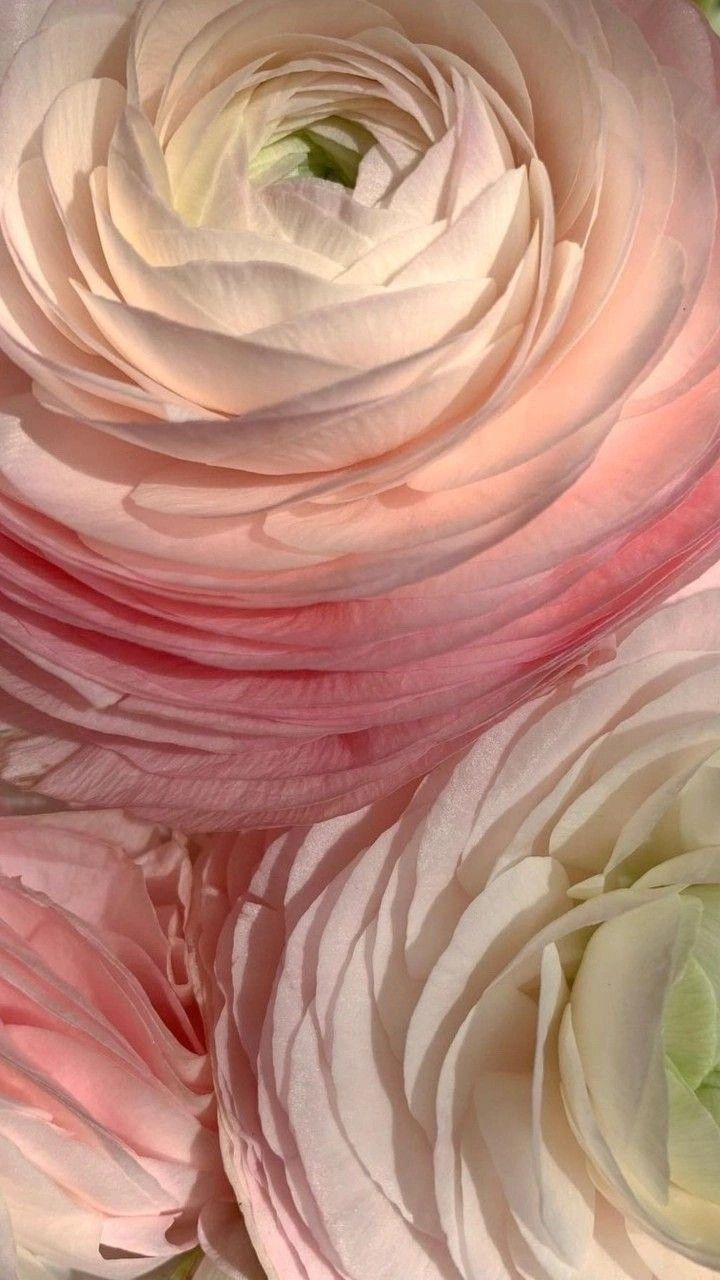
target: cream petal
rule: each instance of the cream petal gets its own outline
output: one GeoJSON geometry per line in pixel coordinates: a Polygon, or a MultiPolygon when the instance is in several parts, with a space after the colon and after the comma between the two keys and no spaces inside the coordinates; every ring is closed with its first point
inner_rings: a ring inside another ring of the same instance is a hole
{"type": "MultiPolygon", "coordinates": [[[[525,1081],[518,1077],[508,1076],[482,1076],[475,1095],[475,1105],[481,1120],[481,1127],[487,1136],[494,1163],[502,1179],[510,1206],[517,1223],[516,1233],[508,1232],[512,1256],[524,1275],[542,1280],[601,1280],[611,1276],[618,1280],[629,1280],[622,1258],[617,1259],[603,1241],[597,1240],[594,1213],[589,1216],[590,1231],[581,1228],[573,1245],[573,1256],[565,1260],[551,1240],[544,1239],[538,1199],[538,1189],[532,1180],[532,1165],[528,1149],[528,1119],[524,1109],[530,1110],[525,1081]]],[[[567,1221],[561,1227],[569,1243],[572,1229],[567,1221]]],[[[581,1184],[588,1184],[587,1175],[580,1164],[581,1184]]],[[[576,1205],[581,1197],[575,1194],[576,1205]]]]}
{"type": "Polygon", "coordinates": [[[661,1203],[667,1192],[669,1175],[667,1147],[667,1088],[662,1048],[661,1021],[667,990],[683,967],[693,943],[701,912],[700,904],[685,898],[671,897],[612,919],[594,934],[589,943],[571,995],[573,1023],[589,1091],[599,1127],[620,1166],[661,1203]],[[608,1001],[612,1001],[614,1013],[609,1017],[608,1001]]]}
{"type": "MultiPolygon", "coordinates": [[[[459,407],[493,391],[505,365],[519,338],[519,329],[514,329],[484,351],[471,374],[463,367],[441,374],[431,370],[426,382],[410,377],[411,370],[406,365],[407,390],[400,381],[403,365],[396,367],[395,376],[399,383],[394,396],[381,396],[367,404],[361,402],[351,408],[339,407],[336,411],[320,412],[305,440],[300,440],[290,424],[308,423],[302,412],[291,417],[291,405],[282,422],[273,422],[278,446],[287,444],[286,466],[295,460],[295,469],[332,470],[341,456],[348,463],[381,457],[390,446],[398,447],[413,439],[420,423],[430,428],[442,422],[449,395],[459,407]],[[341,429],[344,446],[340,455],[336,450],[341,429]]],[[[334,544],[345,536],[341,520],[327,521],[325,512],[317,512],[318,522],[313,531],[308,526],[308,510],[299,508],[271,516],[268,531],[289,544],[301,546],[317,540],[316,545],[326,538],[334,544]]],[[[244,465],[254,465],[260,470],[277,466],[276,460],[270,457],[266,441],[249,441],[244,465]]],[[[391,459],[378,487],[391,489],[394,477],[391,459]]],[[[238,446],[230,447],[223,459],[230,466],[238,446]]],[[[368,391],[373,392],[377,379],[370,375],[368,391]]],[[[351,509],[344,518],[350,526],[355,518],[351,509]]],[[[427,356],[427,364],[433,363],[431,351],[427,356]]],[[[394,497],[402,504],[402,491],[394,497]]]]}
{"type": "Polygon", "coordinates": [[[471,903],[461,919],[452,940],[431,974],[415,1009],[408,1033],[405,1055],[405,1087],[412,1111],[432,1140],[436,1129],[435,1113],[438,1077],[457,1027],[477,1002],[479,996],[496,974],[517,950],[519,938],[513,934],[518,927],[519,902],[524,903],[525,923],[544,921],[564,896],[566,881],[561,870],[547,860],[530,858],[521,869],[511,869],[506,876],[490,885],[484,898],[471,903]]]}
{"type": "Polygon", "coordinates": [[[409,64],[413,56],[412,44],[402,42],[401,37],[395,36],[399,46],[399,57],[387,57],[378,46],[372,31],[369,36],[363,33],[359,39],[343,42],[341,61],[368,80],[368,88],[379,88],[383,99],[397,109],[398,125],[415,134],[418,130],[429,141],[441,136],[445,126],[442,111],[435,95],[422,77],[417,75],[409,64]],[[402,116],[408,117],[401,125],[402,116]]]}
{"type": "MultiPolygon", "coordinates": [[[[522,68],[526,87],[533,106],[534,129],[533,138],[538,154],[549,169],[558,218],[563,229],[571,225],[574,212],[583,206],[593,179],[591,160],[594,156],[593,142],[597,142],[599,120],[598,87],[595,78],[596,68],[589,67],[555,19],[535,4],[503,9],[499,24],[522,68]],[[586,176],[578,190],[575,178],[585,156],[586,176]],[[572,100],[574,111],[569,115],[566,104],[572,100]],[[537,48],[543,48],[543,59],[537,59],[537,48]]],[[[490,5],[490,13],[497,12],[497,5],[490,5]]]]}
{"type": "Polygon", "coordinates": [[[93,170],[105,161],[110,143],[125,105],[126,95],[124,88],[115,81],[106,79],[80,82],[70,86],[59,95],[44,118],[42,133],[42,157],[51,191],[72,251],[89,287],[105,293],[108,282],[107,269],[98,237],[92,195],[89,182],[93,170]]]}
{"type": "Polygon", "coordinates": [[[123,166],[133,172],[147,189],[155,192],[166,205],[172,206],[172,193],[166,158],[155,134],[146,118],[134,107],[128,104],[119,117],[113,131],[108,154],[109,182],[116,164],[123,166]]]}
{"type": "Polygon", "coordinates": [[[720,754],[716,753],[696,772],[683,788],[679,800],[678,824],[683,847],[690,849],[711,846],[720,830],[720,810],[718,806],[718,771],[720,767],[720,754]]]}
{"type": "Polygon", "coordinates": [[[630,1221],[628,1228],[630,1239],[639,1256],[643,1259],[651,1270],[653,1280],[712,1280],[717,1274],[716,1269],[690,1260],[646,1233],[630,1221]]]}
{"type": "MultiPolygon", "coordinates": [[[[553,1251],[545,1248],[517,1227],[510,1234],[511,1266],[516,1267],[526,1280],[656,1280],[635,1253],[626,1236],[624,1224],[621,1220],[612,1223],[609,1228],[601,1232],[598,1226],[597,1238],[593,1239],[589,1252],[581,1267],[567,1267],[553,1251]]],[[[603,1206],[606,1217],[611,1217],[612,1211],[603,1206]]]]}
{"type": "Polygon", "coordinates": [[[453,1230],[448,1233],[461,1274],[471,1280],[482,1280],[489,1276],[502,1280],[511,1270],[513,1264],[507,1246],[508,1214],[503,1192],[487,1148],[479,1133],[475,1116],[469,1112],[464,1123],[460,1140],[461,1149],[457,1177],[457,1199],[452,1218],[453,1230]]]}
{"type": "Polygon", "coordinates": [[[561,1022],[558,1045],[563,1094],[570,1121],[603,1191],[611,1187],[615,1198],[624,1196],[626,1203],[638,1210],[638,1216],[642,1216],[634,1196],[600,1131],[584,1072],[584,1068],[574,1030],[571,1005],[567,1005],[561,1022]]]}
{"type": "MultiPolygon", "coordinates": [[[[91,1209],[72,1214],[72,1233],[64,1229],[58,1237],[58,1223],[66,1222],[71,1215],[72,1201],[49,1178],[34,1170],[14,1145],[0,1137],[4,1170],[12,1190],[5,1195],[7,1208],[33,1253],[48,1257],[69,1268],[77,1264],[79,1257],[97,1258],[101,1221],[100,1215],[91,1209]],[[26,1212],[28,1221],[24,1222],[23,1205],[42,1205],[42,1214],[26,1212]],[[53,1235],[49,1234],[46,1224],[53,1222],[53,1235]]],[[[77,1154],[71,1166],[79,1162],[77,1154]]]]}
{"type": "Polygon", "coordinates": [[[386,1041],[377,1015],[368,999],[369,978],[366,940],[362,937],[355,946],[336,994],[337,1002],[329,1027],[336,1104],[344,1128],[369,1175],[382,1189],[387,1197],[417,1230],[439,1237],[440,1229],[435,1203],[430,1155],[424,1134],[407,1110],[403,1095],[402,1069],[386,1041]],[[372,1129],[367,1124],[368,1114],[374,1117],[372,1129]]]}
{"type": "Polygon", "coordinates": [[[516,728],[515,717],[510,717],[498,730],[490,732],[484,743],[482,759],[474,751],[451,768],[438,770],[426,780],[418,794],[418,802],[428,807],[428,815],[414,834],[411,846],[417,860],[412,900],[409,905],[404,950],[410,973],[414,979],[427,977],[449,943],[457,921],[467,905],[468,897],[460,878],[460,851],[471,844],[471,831],[477,803],[507,741],[516,728]]]}
{"type": "MultiPolygon", "coordinates": [[[[178,462],[150,471],[132,491],[132,501],[136,506],[150,510],[208,519],[270,512],[283,507],[304,495],[309,478],[304,476],[273,478],[214,467],[208,475],[198,473],[197,467],[190,463],[178,462]]],[[[322,482],[318,475],[317,484],[322,482]]]]}
{"type": "Polygon", "coordinates": [[[116,229],[102,207],[102,194],[98,191],[98,225],[105,256],[117,287],[124,301],[182,324],[214,329],[228,335],[243,336],[291,321],[315,309],[363,300],[372,290],[362,286],[327,281],[288,265],[269,261],[200,261],[171,266],[149,265],[116,229]]]}
{"type": "MultiPolygon", "coordinates": [[[[511,367],[517,366],[521,376],[523,356],[526,360],[528,370],[541,359],[566,320],[582,269],[583,261],[582,252],[577,246],[564,242],[555,248],[542,314],[537,319],[537,333],[533,332],[532,318],[528,316],[523,337],[520,341],[511,367]]],[[[413,488],[423,492],[458,488],[479,478],[482,470],[482,454],[476,450],[474,436],[470,435],[455,448],[451,447],[442,455],[415,471],[412,480],[413,488]]]]}
{"type": "Polygon", "coordinates": [[[309,360],[315,352],[323,352],[323,358],[342,366],[373,370],[383,365],[397,364],[449,341],[468,330],[485,310],[493,289],[488,281],[471,279],[374,292],[347,302],[340,301],[324,309],[314,309],[301,319],[257,331],[253,337],[267,350],[290,355],[303,352],[309,360]],[[423,324],[416,323],[420,315],[423,324]]]}
{"type": "Polygon", "coordinates": [[[378,208],[389,196],[395,184],[413,168],[417,162],[417,150],[402,140],[392,141],[385,139],[383,144],[376,142],[361,160],[354,189],[354,200],[363,206],[378,208]]]}
{"type": "Polygon", "coordinates": [[[237,6],[208,23],[195,39],[186,44],[167,81],[157,119],[161,141],[165,143],[196,103],[237,69],[237,65],[253,56],[253,50],[269,44],[271,50],[277,50],[279,33],[300,30],[304,36],[317,35],[319,39],[350,39],[364,29],[396,26],[388,11],[365,0],[360,0],[350,9],[341,10],[329,0],[304,0],[301,6],[297,0],[281,0],[270,15],[265,5],[249,0],[238,10],[237,6]]]}
{"type": "Polygon", "coordinates": [[[524,76],[509,42],[502,33],[502,21],[491,19],[488,5],[474,6],[471,13],[463,0],[450,0],[440,9],[419,9],[409,0],[388,0],[387,8],[419,42],[447,50],[464,60],[492,85],[527,132],[532,133],[532,107],[524,76]]]}
{"type": "MultiPolygon", "coordinates": [[[[64,334],[35,302],[14,267],[5,241],[0,246],[0,276],[4,291],[0,299],[0,330],[3,335],[3,346],[12,359],[32,376],[49,383],[52,376],[68,374],[71,379],[82,379],[84,375],[112,376],[112,367],[90,353],[91,325],[84,332],[81,345],[64,334]]],[[[25,279],[29,285],[33,272],[37,283],[33,287],[38,299],[53,311],[52,282],[47,280],[41,264],[35,265],[30,257],[25,279]],[[46,290],[44,299],[40,286],[46,290]]],[[[60,288],[62,278],[56,275],[57,265],[51,258],[48,269],[54,274],[60,288]]],[[[31,169],[27,175],[28,185],[32,186],[39,173],[31,169]]],[[[25,233],[21,210],[16,233],[22,237],[25,233]]],[[[39,222],[47,206],[43,200],[39,205],[39,222]]],[[[40,252],[46,253],[40,241],[40,252]]]]}
{"type": "MultiPolygon", "coordinates": [[[[613,425],[620,411],[620,405],[630,390],[628,378],[636,385],[640,382],[643,369],[649,365],[677,320],[681,297],[682,256],[677,247],[667,244],[661,251],[661,259],[645,274],[643,286],[635,285],[635,312],[637,316],[637,288],[658,290],[645,316],[645,325],[635,329],[637,344],[633,351],[628,344],[625,322],[631,297],[617,295],[607,307],[598,329],[566,357],[566,362],[532,388],[531,393],[517,399],[511,408],[496,415],[491,435],[478,433],[474,443],[473,473],[497,468],[500,450],[504,467],[528,454],[527,414],[531,402],[534,419],[553,424],[553,438],[565,437],[607,414],[606,429],[613,425]],[[578,393],[570,404],[564,405],[555,393],[560,383],[570,376],[578,393]],[[612,335],[624,334],[623,343],[614,344],[612,335]]],[[[452,459],[453,470],[457,472],[457,459],[452,459]]],[[[442,472],[434,468],[434,481],[442,472]]],[[[572,309],[565,325],[571,325],[572,309]]]]}
{"type": "Polygon", "coordinates": [[[442,1264],[442,1250],[410,1228],[382,1196],[371,1180],[359,1170],[347,1147],[344,1135],[334,1120],[326,1092],[328,1085],[310,1020],[306,1017],[301,1024],[293,1046],[289,1102],[291,1123],[305,1174],[316,1198],[317,1209],[332,1237],[342,1268],[359,1275],[384,1269],[390,1274],[411,1274],[421,1280],[439,1280],[446,1272],[442,1264]],[[343,1178],[327,1182],[326,1169],[343,1168],[343,1178]],[[367,1232],[367,1222],[373,1222],[373,1232],[367,1232]]]}
{"type": "Polygon", "coordinates": [[[717,179],[713,177],[708,152],[715,143],[710,139],[695,140],[683,133],[675,185],[675,199],[670,225],[676,229],[685,223],[689,209],[702,203],[707,210],[701,234],[700,229],[689,247],[687,273],[688,297],[695,300],[688,307],[688,322],[681,330],[675,342],[643,385],[637,408],[642,412],[665,403],[696,377],[702,377],[705,358],[713,359],[714,343],[707,344],[707,330],[697,340],[695,327],[708,318],[707,306],[714,292],[717,273],[717,250],[713,250],[718,224],[718,196],[717,179]]]}
{"type": "MultiPolygon", "coordinates": [[[[472,530],[473,547],[495,546],[503,538],[529,524],[541,504],[548,507],[568,483],[588,465],[598,444],[597,438],[588,437],[584,453],[579,451],[581,442],[573,440],[501,478],[464,486],[463,490],[424,497],[411,490],[382,492],[364,499],[361,495],[351,504],[327,503],[319,511],[313,503],[292,506],[286,511],[268,514],[268,525],[286,544],[339,555],[349,551],[403,550],[409,552],[437,539],[437,525],[443,525],[447,536],[472,530]],[[483,511],[482,522],[477,512],[483,511]]],[[[506,345],[491,346],[490,353],[507,354],[518,341],[518,329],[512,329],[506,337],[506,345]]],[[[480,385],[479,380],[466,389],[470,392],[480,385]]],[[[448,384],[438,381],[438,389],[448,384]]]]}
{"type": "MultiPolygon", "coordinates": [[[[412,856],[395,866],[382,901],[372,934],[368,941],[369,977],[373,992],[378,1024],[382,1028],[383,1042],[387,1044],[396,1062],[401,1062],[407,1029],[422,980],[416,968],[410,965],[407,950],[408,915],[411,905],[416,870],[412,856]],[[394,920],[398,921],[397,928],[393,928],[394,920]]],[[[437,916],[441,935],[439,951],[451,932],[453,923],[446,893],[437,916]],[[445,907],[446,919],[442,920],[442,907],[445,907]]],[[[404,1092],[400,1076],[400,1095],[404,1092]]]]}
{"type": "MultiPolygon", "coordinates": [[[[102,337],[96,342],[93,327],[89,326],[83,333],[83,347],[67,341],[57,328],[48,321],[22,290],[13,293],[17,286],[12,267],[3,262],[3,249],[0,245],[0,269],[6,285],[5,299],[0,299],[0,327],[4,332],[4,346],[18,365],[39,381],[36,396],[41,402],[47,394],[49,406],[63,413],[75,409],[83,416],[106,423],[127,423],[127,412],[117,407],[127,405],[133,407],[133,428],[141,431],[149,416],[174,419],[197,418],[203,411],[182,401],[181,397],[145,377],[141,372],[136,374],[137,381],[123,380],[123,372],[133,370],[102,337]],[[12,311],[5,306],[6,299],[12,303],[12,311]]],[[[72,287],[78,290],[82,287],[75,282],[72,287]]],[[[204,416],[213,418],[208,410],[204,416]]]]}
{"type": "MultiPolygon", "coordinates": [[[[137,422],[113,425],[112,430],[123,437],[175,457],[215,463],[244,470],[251,467],[261,473],[296,473],[301,470],[336,471],[338,464],[370,458],[373,469],[382,469],[390,480],[402,468],[397,459],[382,457],[390,445],[414,437],[420,422],[434,423],[446,406],[449,398],[461,397],[457,411],[495,386],[501,371],[518,340],[518,332],[512,331],[482,355],[473,371],[458,361],[456,367],[442,373],[443,357],[432,351],[396,364],[344,380],[322,392],[246,417],[244,434],[239,438],[235,420],[198,442],[196,430],[189,426],[161,435],[137,422]]],[[[473,334],[452,341],[452,348],[470,356],[475,339],[473,334]]]]}
{"type": "Polygon", "coordinates": [[[584,247],[584,266],[572,310],[571,341],[576,343],[612,296],[628,259],[643,208],[643,159],[637,107],[626,90],[614,81],[607,91],[609,141],[605,152],[602,176],[592,226],[584,247]]]}
{"type": "Polygon", "coordinates": [[[322,357],[309,357],[288,349],[281,351],[257,342],[242,341],[231,336],[180,324],[138,307],[99,298],[80,288],[79,293],[95,323],[128,363],[180,396],[191,396],[212,411],[231,414],[247,413],[278,401],[287,386],[297,394],[322,387],[349,375],[352,369],[322,357]],[[278,366],[285,366],[285,375],[280,374],[278,366]]]}
{"type": "Polygon", "coordinates": [[[419,161],[397,185],[387,201],[387,207],[393,214],[404,216],[424,226],[447,217],[450,211],[447,205],[456,146],[456,139],[453,131],[449,130],[426,150],[419,161]]]}
{"type": "Polygon", "coordinates": [[[593,1189],[587,1174],[584,1157],[570,1130],[561,1094],[561,1083],[557,1045],[560,1023],[569,995],[557,948],[547,947],[542,959],[535,1065],[532,1088],[532,1106],[534,1163],[539,1195],[538,1215],[543,1226],[565,1261],[581,1270],[592,1247],[595,1201],[593,1189]]]}
{"type": "Polygon", "coordinates": [[[356,207],[353,217],[343,215],[349,212],[347,195],[341,196],[341,210],[322,209],[312,197],[314,184],[309,179],[301,185],[288,183],[268,188],[264,194],[263,205],[276,224],[276,231],[311,254],[324,254],[336,264],[336,274],[343,268],[349,267],[374,248],[375,241],[362,226],[354,225],[359,221],[356,207]]]}
{"type": "MultiPolygon", "coordinates": [[[[176,61],[201,28],[219,15],[234,7],[232,0],[203,0],[203,8],[201,13],[192,0],[152,0],[142,5],[135,28],[130,59],[135,79],[134,94],[138,104],[152,119],[176,61]]],[[[134,0],[130,0],[133,9],[138,8],[134,0]]]]}
{"type": "MultiPolygon", "coordinates": [[[[394,281],[406,266],[445,233],[448,224],[442,221],[425,227],[406,229],[386,239],[359,258],[333,281],[334,286],[356,281],[370,285],[388,284],[394,281]]],[[[452,272],[448,272],[444,279],[452,278],[452,272]]]]}
{"type": "MultiPolygon", "coordinates": [[[[638,813],[638,795],[660,791],[661,802],[668,797],[661,789],[684,777],[716,749],[717,727],[710,722],[706,725],[699,724],[688,732],[660,732],[655,723],[649,742],[644,743],[615,764],[608,761],[599,779],[569,805],[554,829],[549,843],[554,855],[564,862],[577,864],[577,853],[585,866],[602,866],[604,859],[609,883],[614,882],[616,870],[622,876],[622,864],[641,844],[646,832],[641,824],[646,815],[638,813]],[[637,844],[633,837],[634,823],[639,825],[637,844]],[[622,837],[630,822],[628,837],[622,837]]],[[[694,690],[692,681],[683,682],[683,693],[687,705],[706,696],[706,683],[701,677],[694,690]]],[[[647,819],[652,822],[652,810],[647,819]]]]}
{"type": "Polygon", "coordinates": [[[59,94],[67,87],[93,77],[108,77],[122,82],[126,49],[127,15],[120,6],[111,11],[95,6],[92,14],[73,14],[36,34],[18,53],[0,88],[0,203],[12,175],[28,146],[33,140],[48,110],[59,94]]]}
{"type": "MultiPolygon", "coordinates": [[[[45,316],[70,343],[88,354],[92,349],[86,341],[94,327],[71,284],[81,276],[76,259],[70,251],[47,182],[42,160],[32,159],[22,165],[7,193],[2,222],[5,238],[17,270],[28,292],[45,316]]],[[[100,336],[95,329],[96,342],[100,336]]]]}
{"type": "Polygon", "coordinates": [[[534,1174],[531,1151],[530,1119],[531,1111],[531,1080],[519,1072],[514,1074],[483,1072],[476,1083],[474,1093],[474,1107],[480,1131],[488,1147],[494,1167],[502,1184],[510,1211],[530,1234],[540,1234],[541,1239],[545,1232],[539,1216],[538,1189],[534,1174]]]}
{"type": "Polygon", "coordinates": [[[511,1220],[507,1204],[488,1221],[482,1222],[478,1239],[471,1238],[472,1222],[463,1223],[465,1204],[476,1218],[479,1207],[506,1195],[488,1146],[481,1134],[475,1103],[476,1084],[480,1075],[497,1070],[499,1078],[520,1081],[530,1077],[536,1008],[530,999],[510,987],[503,991],[502,1001],[483,1001],[483,1023],[471,1012],[458,1032],[443,1065],[438,1088],[437,1105],[438,1133],[434,1155],[436,1191],[441,1218],[454,1257],[477,1256],[486,1243],[488,1231],[494,1227],[493,1238],[489,1243],[489,1257],[507,1252],[506,1236],[511,1220]],[[509,1052],[504,1061],[493,1052],[491,1040],[498,1044],[502,1039],[509,1052]],[[512,1020],[508,1037],[508,1019],[512,1020]]]}
{"type": "Polygon", "coordinates": [[[394,277],[394,287],[408,287],[449,280],[455,276],[461,262],[463,272],[494,278],[500,287],[506,284],[531,236],[528,181],[526,169],[514,169],[505,174],[492,186],[481,193],[453,223],[451,227],[394,277]]]}
{"type": "MultiPolygon", "coordinates": [[[[18,1259],[15,1242],[8,1212],[3,1198],[0,1195],[0,1264],[3,1270],[3,1274],[7,1276],[7,1280],[19,1280],[18,1259]]],[[[31,1280],[37,1280],[34,1276],[31,1280]]]]}
{"type": "Polygon", "coordinates": [[[189,227],[116,155],[111,171],[96,170],[92,180],[94,198],[99,209],[106,209],[118,231],[150,265],[170,266],[205,260],[271,260],[307,270],[324,279],[332,279],[337,273],[337,263],[332,259],[285,240],[271,239],[256,232],[236,233],[189,227]]]}
{"type": "Polygon", "coordinates": [[[452,83],[457,104],[456,147],[449,194],[453,221],[457,219],[482,191],[498,182],[504,173],[513,168],[512,152],[501,126],[489,103],[485,100],[472,80],[465,80],[452,68],[452,83]]]}

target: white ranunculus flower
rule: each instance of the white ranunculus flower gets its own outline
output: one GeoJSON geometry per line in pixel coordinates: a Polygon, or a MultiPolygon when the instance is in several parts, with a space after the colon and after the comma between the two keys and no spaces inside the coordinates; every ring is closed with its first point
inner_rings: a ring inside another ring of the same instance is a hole
{"type": "Polygon", "coordinates": [[[226,1163],[257,1247],[273,1280],[708,1280],[720,1269],[720,578],[716,574],[621,640],[614,661],[581,674],[555,696],[526,707],[484,736],[472,752],[391,801],[305,831],[212,839],[203,857],[194,912],[214,1045],[226,1163]]]}

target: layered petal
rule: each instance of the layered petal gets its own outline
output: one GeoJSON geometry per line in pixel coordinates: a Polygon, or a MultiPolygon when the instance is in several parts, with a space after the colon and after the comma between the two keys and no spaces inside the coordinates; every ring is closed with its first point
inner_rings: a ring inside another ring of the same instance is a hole
{"type": "Polygon", "coordinates": [[[184,842],[165,830],[111,812],[9,816],[0,818],[0,1231],[0,1252],[9,1275],[76,1274],[132,1277],[145,1275],[198,1243],[198,1221],[206,1206],[228,1196],[219,1151],[209,1060],[192,980],[185,929],[192,871],[184,842]]]}
{"type": "Polygon", "coordinates": [[[195,829],[325,818],[364,803],[422,773],[528,695],[604,649],[602,636],[710,562],[718,547],[720,284],[718,74],[712,34],[687,1],[453,0],[436,13],[403,0],[363,0],[341,10],[328,0],[215,0],[200,7],[181,0],[55,1],[14,59],[0,86],[0,538],[0,710],[14,732],[1,753],[5,779],[78,804],[115,803],[195,829]]]}
{"type": "Polygon", "coordinates": [[[716,1087],[717,907],[720,870],[717,782],[720,746],[718,574],[713,570],[694,590],[621,638],[614,661],[577,676],[551,695],[532,701],[485,734],[472,750],[385,802],[311,828],[207,838],[198,867],[191,918],[206,1017],[213,1030],[214,1058],[226,1166],[268,1275],[297,1278],[419,1275],[437,1280],[605,1280],[709,1280],[718,1268],[716,1087]]]}

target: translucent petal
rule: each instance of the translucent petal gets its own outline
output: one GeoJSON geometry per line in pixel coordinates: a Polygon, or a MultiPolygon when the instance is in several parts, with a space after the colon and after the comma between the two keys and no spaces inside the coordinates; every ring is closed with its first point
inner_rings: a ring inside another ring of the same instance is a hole
{"type": "Polygon", "coordinates": [[[713,987],[700,964],[691,955],[683,973],[670,990],[663,1014],[663,1035],[665,1051],[677,1072],[690,1089],[696,1089],[715,1064],[717,1055],[716,1004],[713,987]]]}

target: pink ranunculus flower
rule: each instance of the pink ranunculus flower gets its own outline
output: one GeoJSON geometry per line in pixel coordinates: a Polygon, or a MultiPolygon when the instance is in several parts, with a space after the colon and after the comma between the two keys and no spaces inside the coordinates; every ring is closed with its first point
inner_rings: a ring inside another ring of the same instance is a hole
{"type": "MultiPolygon", "coordinates": [[[[0,717],[16,731],[3,755],[5,778],[75,804],[118,805],[192,829],[309,820],[345,811],[405,784],[583,655],[598,635],[664,593],[718,544],[720,516],[720,90],[717,40],[690,0],[121,0],[55,0],[8,70],[0,91],[0,345],[6,353],[0,421],[0,717]]],[[[1,20],[13,26],[23,5],[7,0],[1,20]]]]}
{"type": "Polygon", "coordinates": [[[195,991],[190,978],[185,927],[192,869],[183,840],[115,812],[0,817],[0,1273],[4,1280],[90,1276],[121,1279],[145,1275],[208,1238],[202,1218],[216,1219],[229,1190],[222,1168],[210,1066],[195,991]]]}
{"type": "Polygon", "coordinates": [[[444,765],[410,793],[345,818],[286,834],[214,838],[202,857],[196,909],[203,924],[199,952],[207,988],[226,1163],[270,1280],[687,1280],[713,1280],[720,1260],[720,574],[702,590],[663,609],[621,642],[615,661],[513,714],[453,766],[444,765]]]}

